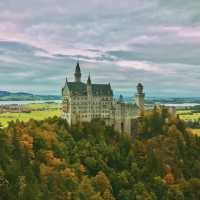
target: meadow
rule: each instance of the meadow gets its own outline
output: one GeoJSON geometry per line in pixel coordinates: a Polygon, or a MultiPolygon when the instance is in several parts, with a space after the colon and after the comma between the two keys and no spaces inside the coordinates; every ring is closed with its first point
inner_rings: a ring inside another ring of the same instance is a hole
{"type": "Polygon", "coordinates": [[[184,120],[185,121],[192,121],[199,120],[200,118],[200,112],[193,112],[193,110],[179,110],[178,109],[177,114],[179,114],[180,118],[184,120]]]}
{"type": "MultiPolygon", "coordinates": [[[[180,119],[184,120],[187,123],[191,123],[196,121],[200,121],[200,111],[197,111],[193,109],[179,109],[181,110],[177,110],[177,114],[179,115],[180,119]]],[[[198,135],[200,135],[200,128],[193,128],[194,132],[198,135]]]]}
{"type": "MultiPolygon", "coordinates": [[[[11,121],[15,121],[17,120],[26,122],[30,120],[30,119],[39,120],[43,120],[49,117],[60,116],[61,114],[61,104],[59,103],[31,103],[29,104],[23,105],[23,107],[31,110],[31,112],[30,113],[20,112],[16,113],[12,113],[8,112],[0,114],[0,123],[2,126],[3,127],[7,127],[9,122],[11,121]]],[[[181,119],[185,121],[187,123],[189,122],[200,121],[200,110],[199,112],[195,111],[195,113],[193,109],[181,109],[177,110],[177,113],[181,119]]],[[[200,135],[200,128],[193,128],[193,130],[196,134],[200,135]]]]}
{"type": "Polygon", "coordinates": [[[2,127],[6,127],[10,121],[15,121],[17,120],[26,122],[30,120],[31,119],[39,120],[43,120],[49,117],[58,116],[60,115],[61,111],[61,105],[57,103],[30,103],[32,104],[22,105],[26,108],[30,109],[32,111],[29,113],[25,113],[21,112],[17,113],[12,113],[8,112],[0,114],[0,122],[2,126],[2,127]]]}

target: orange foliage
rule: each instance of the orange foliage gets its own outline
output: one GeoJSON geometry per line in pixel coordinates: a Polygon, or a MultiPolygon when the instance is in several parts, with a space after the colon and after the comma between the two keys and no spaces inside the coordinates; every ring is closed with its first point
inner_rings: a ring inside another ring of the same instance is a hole
{"type": "Polygon", "coordinates": [[[49,150],[45,150],[47,151],[44,151],[45,156],[47,161],[49,161],[53,159],[54,159],[53,151],[49,150]]]}
{"type": "Polygon", "coordinates": [[[48,131],[44,131],[38,134],[43,140],[49,144],[51,144],[57,142],[56,136],[55,133],[48,131]]]}
{"type": "Polygon", "coordinates": [[[55,167],[60,165],[64,163],[63,162],[62,160],[58,158],[53,158],[55,159],[51,160],[49,164],[50,164],[50,165],[55,167]]]}
{"type": "Polygon", "coordinates": [[[187,128],[187,132],[192,135],[198,135],[198,132],[195,130],[191,128],[187,128]]]}
{"type": "Polygon", "coordinates": [[[32,149],[33,145],[33,137],[29,136],[31,135],[24,134],[23,136],[22,134],[22,138],[21,142],[25,148],[30,149],[32,149]]]}
{"type": "Polygon", "coordinates": [[[175,179],[172,173],[167,173],[165,177],[164,176],[164,180],[165,180],[167,184],[172,185],[170,184],[174,184],[175,180],[175,179]]]}
{"type": "Polygon", "coordinates": [[[73,170],[69,168],[65,168],[60,174],[61,174],[61,176],[69,178],[71,177],[75,177],[75,175],[74,170],[73,170]]]}
{"type": "Polygon", "coordinates": [[[47,151],[44,151],[44,153],[46,160],[48,163],[50,165],[55,167],[60,165],[63,164],[63,160],[62,160],[58,158],[54,157],[54,155],[53,151],[49,150],[45,150],[47,151]]]}

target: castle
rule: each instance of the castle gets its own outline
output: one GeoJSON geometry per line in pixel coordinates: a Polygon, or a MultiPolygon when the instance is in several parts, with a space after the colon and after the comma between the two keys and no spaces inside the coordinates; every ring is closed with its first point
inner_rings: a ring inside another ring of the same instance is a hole
{"type": "Polygon", "coordinates": [[[67,120],[70,125],[82,122],[89,122],[95,119],[103,119],[108,126],[113,126],[115,130],[128,133],[133,135],[135,130],[136,121],[138,117],[140,112],[144,110],[144,99],[145,95],[143,91],[143,86],[140,82],[137,86],[137,92],[135,96],[135,102],[129,103],[125,103],[122,96],[117,100],[113,98],[113,91],[111,87],[110,83],[106,84],[93,84],[89,75],[86,83],[81,81],[81,71],[80,66],[78,61],[77,63],[74,75],[74,82],[70,82],[66,79],[65,85],[62,89],[63,102],[62,105],[62,117],[67,120]]]}

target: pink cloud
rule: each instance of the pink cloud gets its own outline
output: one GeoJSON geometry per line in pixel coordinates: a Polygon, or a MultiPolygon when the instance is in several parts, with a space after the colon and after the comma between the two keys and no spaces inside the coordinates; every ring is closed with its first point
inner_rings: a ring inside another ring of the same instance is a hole
{"type": "Polygon", "coordinates": [[[132,69],[141,70],[148,71],[159,72],[160,70],[160,68],[156,67],[152,64],[146,63],[148,62],[136,61],[131,61],[121,60],[123,61],[119,61],[115,62],[117,65],[121,67],[121,70],[126,71],[128,69],[132,69]]]}
{"type": "Polygon", "coordinates": [[[161,27],[160,31],[161,29],[161,31],[175,34],[180,37],[193,38],[199,38],[200,40],[200,27],[196,26],[197,27],[189,27],[173,26],[164,26],[166,27],[161,27]]]}

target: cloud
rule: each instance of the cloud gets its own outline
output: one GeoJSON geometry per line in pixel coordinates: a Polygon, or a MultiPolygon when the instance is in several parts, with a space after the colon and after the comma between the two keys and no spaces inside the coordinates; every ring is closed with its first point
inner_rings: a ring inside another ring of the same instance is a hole
{"type": "Polygon", "coordinates": [[[172,33],[176,35],[178,37],[187,39],[185,38],[191,38],[192,40],[194,39],[196,41],[200,42],[200,29],[199,25],[198,27],[185,27],[175,26],[169,27],[171,26],[165,26],[167,27],[163,27],[161,30],[164,32],[172,33]]]}
{"type": "Polygon", "coordinates": [[[86,5],[86,0],[65,1],[67,0],[32,0],[28,1],[24,0],[1,0],[0,6],[0,89],[5,90],[13,90],[43,93],[59,94],[66,77],[71,80],[73,79],[74,67],[77,59],[79,58],[83,74],[83,80],[85,81],[90,71],[92,76],[92,81],[100,83],[103,82],[110,82],[117,93],[126,93],[133,94],[135,90],[135,85],[140,81],[144,82],[148,95],[188,95],[198,96],[196,88],[200,83],[199,75],[200,71],[199,65],[200,45],[200,16],[199,12],[200,6],[200,2],[193,0],[189,1],[183,0],[128,0],[124,1],[116,0],[88,0],[86,5]]]}
{"type": "Polygon", "coordinates": [[[122,71],[127,71],[128,69],[141,70],[149,72],[162,73],[164,72],[158,67],[153,65],[153,63],[149,64],[151,63],[149,63],[138,61],[117,61],[116,64],[122,67],[122,71]]]}

